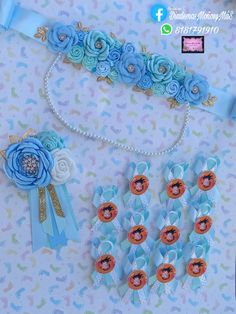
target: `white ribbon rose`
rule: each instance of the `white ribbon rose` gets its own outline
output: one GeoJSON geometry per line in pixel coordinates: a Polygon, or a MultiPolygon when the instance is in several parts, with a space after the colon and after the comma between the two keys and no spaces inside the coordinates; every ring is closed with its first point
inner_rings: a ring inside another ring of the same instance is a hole
{"type": "Polygon", "coordinates": [[[58,185],[66,183],[69,179],[71,179],[73,175],[75,172],[76,166],[74,161],[71,157],[70,152],[70,150],[69,150],[65,148],[61,149],[57,149],[51,152],[53,156],[54,160],[54,165],[52,170],[51,172],[52,180],[51,184],[58,185]]]}

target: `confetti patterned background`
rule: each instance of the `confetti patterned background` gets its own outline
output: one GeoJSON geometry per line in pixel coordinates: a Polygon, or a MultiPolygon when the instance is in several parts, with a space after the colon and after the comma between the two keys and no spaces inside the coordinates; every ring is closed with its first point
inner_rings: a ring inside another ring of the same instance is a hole
{"type": "MultiPolygon", "coordinates": [[[[95,211],[91,204],[91,199],[95,186],[99,184],[118,184],[122,192],[127,190],[127,183],[123,176],[128,161],[138,161],[140,157],[80,137],[67,131],[59,124],[51,113],[45,101],[42,86],[44,73],[54,56],[43,47],[21,35],[12,31],[0,31],[0,124],[1,128],[0,139],[1,149],[6,148],[9,134],[21,134],[31,127],[38,131],[46,129],[53,129],[59,132],[72,150],[78,169],[77,176],[68,185],[76,217],[80,227],[81,240],[80,244],[72,242],[58,254],[48,249],[42,249],[32,254],[28,203],[26,194],[16,188],[7,179],[1,169],[0,182],[1,215],[0,226],[1,233],[0,244],[0,314],[22,313],[27,314],[74,314],[78,313],[91,314],[103,313],[108,314],[136,313],[149,314],[161,312],[170,313],[188,313],[210,314],[235,313],[234,284],[235,218],[236,148],[235,123],[222,120],[203,111],[192,110],[187,136],[181,148],[170,156],[152,159],[152,173],[151,178],[152,204],[150,209],[154,218],[160,208],[158,195],[164,186],[162,168],[169,159],[177,161],[187,159],[191,166],[199,150],[206,154],[218,154],[222,161],[222,166],[219,172],[219,186],[222,196],[214,212],[216,239],[212,246],[208,271],[208,285],[196,294],[178,287],[175,295],[159,298],[153,295],[148,303],[138,309],[121,301],[116,290],[94,289],[90,277],[93,265],[90,255],[90,242],[91,238],[90,223],[95,211]]],[[[172,142],[177,135],[183,120],[183,109],[169,110],[164,99],[149,99],[145,96],[132,92],[129,88],[121,87],[112,88],[103,83],[95,84],[95,79],[89,74],[75,69],[69,65],[61,64],[55,72],[52,88],[57,106],[66,118],[73,123],[120,141],[149,149],[161,148],[172,142]]],[[[39,0],[30,1],[22,0],[22,4],[38,11],[45,15],[67,22],[79,20],[89,27],[111,31],[121,38],[135,42],[139,49],[143,43],[148,50],[163,53],[207,76],[211,84],[230,92],[236,91],[235,62],[236,20],[218,23],[220,30],[219,34],[205,36],[205,53],[200,55],[195,54],[183,55],[180,51],[180,36],[173,34],[168,37],[160,37],[159,26],[151,22],[149,16],[149,7],[154,2],[143,0],[104,1],[92,0],[83,1],[69,0],[39,0]]],[[[206,1],[201,0],[177,1],[168,1],[168,5],[194,12],[206,5],[206,1]]],[[[235,1],[210,0],[205,8],[218,12],[224,9],[236,10],[235,1]]],[[[192,185],[195,179],[190,167],[188,184],[192,185]]],[[[176,22],[172,26],[187,25],[195,25],[188,22],[176,22]]],[[[187,216],[184,212],[186,230],[191,226],[187,216]]],[[[152,234],[157,239],[156,226],[152,224],[152,234]]],[[[201,26],[208,25],[215,26],[215,22],[209,23],[199,22],[201,26]]]]}

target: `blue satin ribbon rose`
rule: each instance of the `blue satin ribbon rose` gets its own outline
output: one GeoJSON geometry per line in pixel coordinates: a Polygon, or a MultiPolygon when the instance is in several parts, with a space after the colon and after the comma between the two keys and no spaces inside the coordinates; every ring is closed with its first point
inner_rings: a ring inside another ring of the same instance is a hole
{"type": "Polygon", "coordinates": [[[86,56],[91,57],[96,57],[98,61],[102,61],[107,59],[108,56],[110,51],[114,46],[115,42],[114,43],[114,39],[102,32],[98,31],[90,31],[84,39],[85,52],[86,56]]]}
{"type": "Polygon", "coordinates": [[[107,59],[109,61],[111,65],[113,65],[118,61],[120,60],[121,52],[121,50],[117,48],[112,48],[114,49],[110,49],[112,50],[110,51],[108,56],[107,59]]]}
{"type": "Polygon", "coordinates": [[[73,63],[80,64],[82,62],[84,55],[84,48],[78,45],[74,45],[76,46],[73,46],[67,55],[67,59],[73,63]]]}
{"type": "Polygon", "coordinates": [[[153,84],[153,82],[149,74],[145,74],[137,84],[138,87],[144,90],[148,90],[147,89],[151,88],[152,84],[153,84]]]}
{"type": "Polygon", "coordinates": [[[4,170],[7,176],[21,189],[28,190],[40,187],[46,187],[51,181],[51,177],[50,173],[52,169],[53,165],[53,159],[51,155],[43,146],[41,142],[36,138],[30,137],[19,143],[12,144],[7,148],[6,153],[6,161],[4,165],[4,170]]]}
{"type": "Polygon", "coordinates": [[[116,63],[116,68],[119,75],[119,79],[125,83],[128,84],[135,84],[139,82],[144,75],[146,70],[146,68],[143,57],[140,54],[136,53],[132,53],[126,52],[121,55],[120,61],[116,63]]]}
{"type": "Polygon", "coordinates": [[[105,77],[109,74],[111,69],[110,65],[108,61],[100,61],[102,62],[98,62],[96,68],[96,73],[98,76],[105,77]]]}
{"type": "Polygon", "coordinates": [[[65,25],[61,23],[56,23],[48,32],[47,34],[48,46],[51,51],[56,52],[68,53],[72,47],[73,46],[77,44],[78,40],[78,35],[74,26],[70,25],[65,25]]]}
{"type": "Polygon", "coordinates": [[[197,105],[206,100],[208,96],[209,85],[207,81],[200,75],[193,74],[192,76],[191,74],[186,76],[184,82],[185,94],[185,98],[189,103],[193,105],[197,105]]]}
{"type": "Polygon", "coordinates": [[[129,42],[125,43],[124,43],[122,47],[122,52],[126,52],[133,53],[135,52],[135,48],[133,44],[129,42]]]}
{"type": "Polygon", "coordinates": [[[155,82],[161,82],[165,84],[169,83],[172,79],[173,74],[176,72],[176,67],[173,61],[169,58],[157,55],[153,55],[148,59],[147,64],[147,68],[148,70],[151,74],[152,80],[155,82]]]}
{"type": "Polygon", "coordinates": [[[88,33],[88,32],[80,30],[80,31],[77,32],[78,39],[78,43],[76,43],[80,46],[84,46],[84,39],[88,33]]]}
{"type": "Polygon", "coordinates": [[[170,96],[174,96],[179,92],[180,86],[179,82],[177,80],[173,80],[167,84],[166,89],[166,93],[170,95],[170,96]]]}
{"type": "Polygon", "coordinates": [[[37,134],[37,138],[39,139],[42,144],[44,148],[50,152],[56,149],[60,149],[65,148],[65,145],[63,139],[59,136],[58,136],[56,132],[52,131],[44,131],[37,134]]]}

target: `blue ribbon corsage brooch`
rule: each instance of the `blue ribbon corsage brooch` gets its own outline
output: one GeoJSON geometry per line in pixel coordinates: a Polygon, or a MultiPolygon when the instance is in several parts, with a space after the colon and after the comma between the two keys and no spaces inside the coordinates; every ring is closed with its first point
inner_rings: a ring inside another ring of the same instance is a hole
{"type": "Polygon", "coordinates": [[[65,183],[72,178],[76,167],[69,150],[65,146],[62,138],[52,131],[47,131],[36,134],[30,129],[22,137],[14,136],[9,136],[10,144],[6,150],[1,152],[4,159],[3,169],[8,178],[15,183],[17,187],[28,192],[30,208],[32,231],[32,249],[34,251],[42,247],[48,247],[54,249],[58,249],[67,244],[67,240],[79,240],[78,233],[78,229],[71,206],[70,198],[66,188],[65,183]]]}

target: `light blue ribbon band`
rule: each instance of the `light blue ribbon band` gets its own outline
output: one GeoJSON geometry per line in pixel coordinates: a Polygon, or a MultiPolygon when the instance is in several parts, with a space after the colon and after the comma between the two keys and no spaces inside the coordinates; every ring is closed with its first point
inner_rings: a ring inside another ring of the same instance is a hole
{"type": "Polygon", "coordinates": [[[44,43],[38,40],[33,36],[36,32],[38,27],[45,26],[49,27],[55,23],[54,21],[41,15],[41,14],[29,9],[24,8],[19,5],[15,0],[0,0],[0,25],[6,29],[13,29],[33,39],[37,40],[37,42],[44,43]]]}
{"type": "Polygon", "coordinates": [[[48,247],[54,249],[59,249],[67,244],[67,240],[79,241],[79,233],[75,218],[73,213],[69,196],[65,185],[60,185],[55,187],[56,192],[59,200],[64,213],[65,217],[60,217],[57,215],[48,191],[45,188],[46,210],[46,220],[42,223],[40,223],[39,218],[39,196],[38,189],[33,189],[29,191],[29,201],[31,218],[32,238],[32,248],[34,252],[42,247],[48,247]]]}
{"type": "Polygon", "coordinates": [[[206,111],[210,112],[222,118],[226,118],[236,120],[236,96],[233,95],[227,92],[211,87],[210,86],[209,93],[217,98],[213,106],[205,106],[201,104],[197,107],[199,108],[206,111]]]}
{"type": "MultiPolygon", "coordinates": [[[[55,22],[51,19],[47,18],[36,12],[32,10],[23,8],[14,0],[0,0],[0,25],[7,29],[11,28],[35,40],[40,43],[45,45],[47,43],[41,41],[34,37],[38,27],[46,26],[50,28],[55,22]]],[[[210,87],[209,93],[213,96],[218,97],[213,106],[205,106],[202,104],[194,106],[214,114],[222,118],[232,119],[236,120],[236,96],[231,95],[227,92],[217,89],[210,87]]]]}

